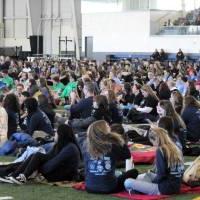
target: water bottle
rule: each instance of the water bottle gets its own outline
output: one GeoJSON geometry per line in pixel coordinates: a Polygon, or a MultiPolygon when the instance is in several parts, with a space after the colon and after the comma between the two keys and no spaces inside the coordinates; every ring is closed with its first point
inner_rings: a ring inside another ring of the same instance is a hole
{"type": "Polygon", "coordinates": [[[126,170],[125,168],[126,172],[134,168],[134,164],[132,158],[128,159],[126,159],[126,168],[125,166],[126,170]]]}

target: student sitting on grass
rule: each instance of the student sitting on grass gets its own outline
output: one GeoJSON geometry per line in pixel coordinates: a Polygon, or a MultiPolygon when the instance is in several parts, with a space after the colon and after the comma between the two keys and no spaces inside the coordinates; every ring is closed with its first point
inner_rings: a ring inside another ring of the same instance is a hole
{"type": "Polygon", "coordinates": [[[85,174],[86,190],[91,193],[97,193],[106,194],[115,192],[123,190],[123,183],[125,179],[129,177],[136,178],[138,174],[137,170],[133,169],[123,174],[117,178],[115,175],[116,162],[120,160],[130,159],[130,152],[127,146],[122,138],[119,134],[112,133],[110,128],[108,124],[103,120],[99,120],[101,121],[97,121],[90,125],[87,132],[87,138],[85,142],[85,149],[84,147],[83,152],[85,167],[85,174]]]}
{"type": "Polygon", "coordinates": [[[20,120],[20,110],[19,103],[18,99],[15,94],[11,93],[11,94],[6,95],[5,99],[4,97],[3,105],[7,113],[8,117],[8,122],[7,139],[9,139],[13,134],[17,132],[17,128],[19,124],[20,120]]]}
{"type": "Polygon", "coordinates": [[[50,182],[62,181],[66,180],[70,181],[77,177],[77,172],[80,160],[80,151],[76,141],[75,137],[71,128],[67,125],[60,125],[58,128],[57,133],[55,137],[55,144],[52,150],[47,154],[38,153],[34,154],[24,161],[25,162],[11,164],[6,166],[0,166],[0,175],[2,176],[0,179],[1,182],[20,184],[26,183],[29,177],[36,171],[40,173],[50,182]]]}
{"type": "Polygon", "coordinates": [[[98,120],[104,120],[109,123],[111,122],[111,115],[109,111],[108,102],[107,98],[105,96],[101,95],[98,95],[93,98],[93,110],[91,116],[90,116],[86,118],[78,119],[74,119],[68,122],[72,127],[75,133],[86,132],[90,124],[98,120]]]}
{"type": "MultiPolygon", "coordinates": [[[[122,125],[120,124],[112,124],[110,128],[111,128],[111,132],[112,132],[119,134],[124,140],[126,145],[127,144],[128,146],[128,136],[125,131],[122,125]]],[[[121,161],[116,162],[116,167],[119,168],[124,168],[125,164],[125,160],[121,160],[121,161]]]]}
{"type": "Polygon", "coordinates": [[[186,125],[188,131],[187,135],[187,139],[190,141],[197,142],[200,140],[200,105],[198,101],[192,96],[186,96],[184,99],[184,106],[183,110],[182,117],[186,125]]]}
{"type": "Polygon", "coordinates": [[[139,106],[135,105],[134,109],[133,110],[133,116],[130,112],[128,118],[134,123],[146,123],[147,120],[156,121],[157,117],[157,112],[156,107],[158,103],[159,100],[155,93],[153,91],[151,87],[147,85],[143,85],[142,88],[142,94],[144,98],[142,102],[141,102],[139,106]],[[132,116],[131,118],[131,114],[132,116]]]}
{"type": "Polygon", "coordinates": [[[183,148],[181,143],[177,135],[175,135],[174,130],[174,124],[172,118],[165,116],[166,117],[161,117],[158,122],[158,127],[162,128],[166,130],[169,136],[172,140],[177,146],[182,152],[182,148],[183,148]]]}
{"type": "Polygon", "coordinates": [[[34,131],[42,131],[49,135],[53,136],[54,132],[53,128],[52,127],[51,122],[46,114],[39,108],[37,100],[34,98],[27,98],[24,103],[26,111],[27,111],[27,116],[24,121],[23,125],[25,130],[24,131],[32,136],[34,133],[34,131]]]}
{"type": "Polygon", "coordinates": [[[156,173],[152,173],[150,172],[145,174],[139,175],[137,179],[127,179],[124,184],[127,191],[132,192],[130,191],[135,191],[146,194],[153,195],[158,195],[162,194],[167,195],[175,194],[180,192],[180,190],[184,168],[183,156],[179,149],[170,138],[167,133],[164,129],[152,126],[149,134],[149,138],[153,145],[157,147],[156,154],[156,173]]]}
{"type": "Polygon", "coordinates": [[[157,108],[157,113],[158,113],[160,118],[166,116],[170,117],[173,121],[174,127],[174,132],[176,136],[178,136],[179,139],[184,149],[186,141],[185,134],[186,127],[184,122],[180,115],[176,112],[171,102],[167,100],[162,100],[158,103],[157,108]]]}

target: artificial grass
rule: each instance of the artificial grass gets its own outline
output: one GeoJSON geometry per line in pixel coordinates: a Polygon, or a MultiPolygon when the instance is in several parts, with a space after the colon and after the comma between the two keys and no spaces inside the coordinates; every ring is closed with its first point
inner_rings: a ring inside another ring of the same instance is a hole
{"type": "MultiPolygon", "coordinates": [[[[37,184],[29,184],[21,186],[10,185],[6,184],[1,184],[0,189],[0,197],[3,196],[11,196],[16,200],[61,200],[65,199],[74,200],[89,200],[87,199],[96,200],[117,200],[118,198],[113,197],[109,195],[97,195],[89,194],[85,192],[76,191],[76,190],[69,188],[64,188],[60,187],[52,186],[37,184]]],[[[175,200],[190,200],[196,197],[200,197],[200,195],[196,195],[192,194],[187,195],[182,195],[174,196],[170,199],[175,200]]]]}
{"type": "MultiPolygon", "coordinates": [[[[0,191],[0,197],[5,196],[12,196],[14,199],[19,200],[61,200],[65,199],[74,200],[89,200],[87,199],[96,200],[103,200],[101,199],[108,200],[117,200],[118,198],[113,197],[109,195],[97,195],[89,194],[85,192],[76,191],[76,190],[69,188],[64,188],[60,187],[52,186],[37,184],[29,184],[21,186],[10,185],[6,184],[1,184],[0,191]]],[[[200,197],[200,195],[196,194],[197,195],[191,194],[187,195],[182,195],[174,196],[170,199],[175,200],[190,200],[197,197],[200,197]]]]}
{"type": "MultiPolygon", "coordinates": [[[[109,195],[95,195],[84,192],[77,191],[73,189],[54,186],[32,183],[28,183],[28,184],[20,186],[13,185],[7,184],[1,184],[0,189],[0,197],[7,196],[11,196],[16,200],[69,200],[90,200],[88,199],[95,200],[117,200],[120,198],[116,198],[109,195]]],[[[173,196],[173,197],[169,199],[176,200],[191,200],[197,197],[200,197],[200,194],[191,194],[187,195],[185,194],[183,195],[173,196]]],[[[136,165],[135,167],[142,173],[152,168],[152,165],[136,165]]],[[[0,157],[0,162],[4,162],[11,161],[14,159],[11,157],[0,157]]],[[[186,162],[194,160],[194,157],[185,157],[186,162]]]]}

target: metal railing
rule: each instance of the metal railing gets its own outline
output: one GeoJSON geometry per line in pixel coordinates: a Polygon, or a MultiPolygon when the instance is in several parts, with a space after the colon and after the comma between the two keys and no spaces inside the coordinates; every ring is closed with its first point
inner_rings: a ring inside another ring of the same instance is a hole
{"type": "Polygon", "coordinates": [[[161,26],[159,33],[158,31],[158,35],[200,35],[200,26],[164,26],[162,28],[161,26]]]}

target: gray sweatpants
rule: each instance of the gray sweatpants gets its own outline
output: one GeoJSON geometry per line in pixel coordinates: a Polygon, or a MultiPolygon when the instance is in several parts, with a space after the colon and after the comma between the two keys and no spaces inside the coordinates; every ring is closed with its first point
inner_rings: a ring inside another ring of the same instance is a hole
{"type": "Polygon", "coordinates": [[[160,193],[158,188],[158,184],[152,183],[156,175],[157,174],[151,173],[146,173],[138,176],[137,179],[127,179],[124,184],[125,187],[127,191],[131,192],[132,190],[146,194],[153,195],[159,195],[160,193]]]}

